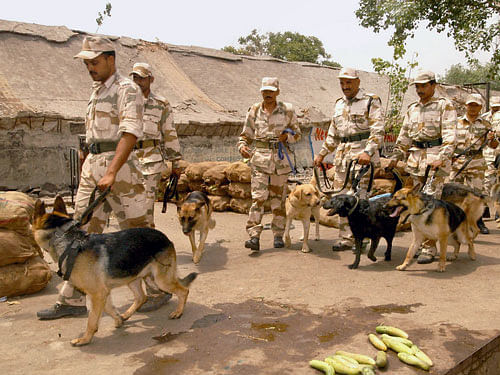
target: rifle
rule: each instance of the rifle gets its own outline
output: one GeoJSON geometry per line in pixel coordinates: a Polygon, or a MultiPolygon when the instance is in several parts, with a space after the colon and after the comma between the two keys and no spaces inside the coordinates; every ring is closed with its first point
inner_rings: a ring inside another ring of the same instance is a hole
{"type": "Polygon", "coordinates": [[[482,151],[482,150],[486,145],[488,142],[487,135],[491,130],[492,129],[488,129],[475,141],[468,147],[462,151],[452,158],[452,161],[455,162],[458,158],[467,154],[469,154],[469,157],[458,171],[453,178],[454,179],[466,168],[477,154],[482,151]],[[473,150],[472,153],[470,151],[473,145],[475,145],[479,140],[483,139],[484,136],[484,141],[482,142],[480,146],[477,150],[473,150]]]}

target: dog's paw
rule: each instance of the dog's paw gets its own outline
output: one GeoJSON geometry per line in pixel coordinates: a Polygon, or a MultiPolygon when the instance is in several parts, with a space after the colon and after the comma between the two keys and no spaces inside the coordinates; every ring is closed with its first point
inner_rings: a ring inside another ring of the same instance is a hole
{"type": "Polygon", "coordinates": [[[391,259],[391,256],[385,256],[384,260],[387,261],[391,261],[392,257],[391,259]]]}
{"type": "Polygon", "coordinates": [[[373,255],[368,255],[368,257],[371,261],[376,262],[377,260],[377,258],[373,255]]]}
{"type": "Polygon", "coordinates": [[[457,255],[453,254],[451,255],[447,255],[446,258],[447,261],[455,261],[458,257],[457,255]]]}
{"type": "Polygon", "coordinates": [[[477,260],[476,259],[476,254],[474,253],[470,253],[469,251],[469,258],[473,261],[477,260]]]}
{"type": "Polygon", "coordinates": [[[115,323],[115,328],[119,328],[123,326],[124,321],[122,316],[118,316],[118,318],[114,319],[115,323]]]}
{"type": "Polygon", "coordinates": [[[311,249],[307,247],[308,248],[303,248],[302,247],[301,252],[306,253],[312,252],[311,251],[311,249]]]}
{"type": "Polygon", "coordinates": [[[315,236],[314,240],[317,241],[321,240],[320,239],[320,236],[315,236]]]}
{"type": "Polygon", "coordinates": [[[201,256],[193,256],[193,258],[192,259],[194,264],[198,264],[200,262],[201,258],[201,256]]]}
{"type": "Polygon", "coordinates": [[[438,263],[437,273],[438,272],[444,272],[445,270],[445,266],[444,262],[442,265],[442,263],[438,263]]]}
{"type": "Polygon", "coordinates": [[[82,346],[86,345],[90,343],[90,339],[81,338],[77,338],[70,341],[70,343],[71,345],[76,347],[81,346],[82,346]]]}
{"type": "Polygon", "coordinates": [[[303,241],[304,240],[304,236],[302,235],[299,239],[299,241],[303,241]]]}
{"type": "Polygon", "coordinates": [[[177,319],[181,317],[183,313],[182,311],[178,311],[176,310],[172,312],[169,316],[170,319],[177,319]]]}
{"type": "Polygon", "coordinates": [[[289,237],[285,237],[284,240],[285,247],[289,248],[291,245],[291,238],[289,237]]]}
{"type": "Polygon", "coordinates": [[[348,268],[351,269],[356,269],[358,268],[358,264],[354,264],[356,263],[349,265],[348,268]]]}
{"type": "Polygon", "coordinates": [[[407,267],[407,266],[403,264],[398,266],[395,268],[399,271],[404,271],[407,267]]]}

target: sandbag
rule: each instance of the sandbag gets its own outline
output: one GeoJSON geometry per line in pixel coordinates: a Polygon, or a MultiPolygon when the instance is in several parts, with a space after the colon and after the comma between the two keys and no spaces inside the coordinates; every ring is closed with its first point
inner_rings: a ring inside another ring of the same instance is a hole
{"type": "Polygon", "coordinates": [[[228,193],[228,184],[218,185],[208,185],[204,183],[203,186],[203,191],[210,195],[219,196],[226,196],[228,193]]]}
{"type": "Polygon", "coordinates": [[[251,183],[231,182],[228,187],[228,194],[232,197],[236,198],[245,199],[251,198],[251,183]]]}
{"type": "Polygon", "coordinates": [[[230,199],[232,199],[228,196],[209,196],[209,198],[212,204],[213,210],[218,212],[222,212],[227,210],[230,206],[230,199]]]}
{"type": "Polygon", "coordinates": [[[247,164],[240,161],[238,161],[231,164],[225,168],[225,173],[226,177],[229,181],[234,182],[251,183],[251,168],[247,164]]]}
{"type": "Polygon", "coordinates": [[[188,180],[189,182],[187,175],[183,173],[182,173],[179,178],[177,185],[177,191],[180,192],[184,192],[189,191],[188,180]]]}
{"type": "Polygon", "coordinates": [[[388,193],[392,193],[396,184],[396,180],[386,179],[374,179],[373,182],[372,188],[370,192],[370,197],[382,194],[388,193]]]}
{"type": "Polygon", "coordinates": [[[209,186],[216,185],[220,185],[228,182],[226,178],[225,169],[229,164],[228,162],[220,162],[222,163],[206,170],[203,174],[203,180],[205,184],[209,186]]]}
{"type": "Polygon", "coordinates": [[[338,215],[328,216],[327,215],[328,210],[325,209],[321,207],[320,210],[320,224],[330,227],[339,228],[339,217],[338,215]]]}
{"type": "Polygon", "coordinates": [[[204,185],[202,180],[189,180],[188,183],[188,187],[190,192],[195,191],[203,191],[203,185],[204,185]]]}
{"type": "MultiPolygon", "coordinates": [[[[190,181],[201,181],[203,178],[203,173],[207,170],[219,164],[221,162],[202,162],[198,163],[191,163],[184,171],[190,181]]],[[[222,163],[226,163],[228,162],[224,162],[222,163]]]]}
{"type": "Polygon", "coordinates": [[[7,192],[0,192],[0,228],[4,228],[22,231],[29,231],[29,224],[33,214],[35,201],[32,197],[24,193],[13,191],[9,191],[7,192]]]}
{"type": "Polygon", "coordinates": [[[32,234],[30,233],[19,233],[15,231],[4,229],[0,229],[0,266],[3,266],[15,263],[24,263],[27,259],[37,255],[42,255],[41,250],[36,243],[32,234]]]}
{"type": "Polygon", "coordinates": [[[239,213],[243,213],[247,214],[248,213],[252,203],[252,199],[247,199],[231,198],[230,201],[230,205],[229,203],[231,210],[232,210],[239,213]]]}
{"type": "Polygon", "coordinates": [[[12,264],[0,267],[0,296],[5,296],[9,297],[35,293],[43,289],[49,282],[52,276],[51,270],[45,261],[39,257],[35,256],[30,258],[24,263],[12,264]]]}

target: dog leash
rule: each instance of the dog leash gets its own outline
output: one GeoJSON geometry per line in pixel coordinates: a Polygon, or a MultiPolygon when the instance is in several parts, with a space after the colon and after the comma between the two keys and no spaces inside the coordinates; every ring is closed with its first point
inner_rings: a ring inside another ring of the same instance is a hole
{"type": "Polygon", "coordinates": [[[179,178],[180,177],[175,174],[172,173],[169,178],[169,180],[166,186],[165,192],[163,198],[162,214],[163,213],[165,213],[167,209],[167,201],[171,199],[175,196],[177,201],[179,198],[177,187],[179,178]]]}
{"type": "MultiPolygon", "coordinates": [[[[292,170],[292,172],[295,176],[297,173],[297,171],[295,167],[292,163],[288,153],[287,148],[283,142],[279,141],[278,146],[278,156],[280,160],[283,160],[285,155],[287,159],[288,163],[292,170]]],[[[282,134],[287,133],[293,136],[297,133],[291,129],[287,127],[282,133],[282,134]]]]}

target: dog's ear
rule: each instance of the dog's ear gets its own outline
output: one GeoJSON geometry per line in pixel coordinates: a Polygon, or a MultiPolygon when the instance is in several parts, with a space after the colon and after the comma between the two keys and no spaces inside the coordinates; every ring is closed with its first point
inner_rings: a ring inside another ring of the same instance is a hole
{"type": "Polygon", "coordinates": [[[413,188],[413,179],[409,176],[407,177],[406,178],[404,182],[404,186],[402,187],[410,189],[413,188]]]}
{"type": "Polygon", "coordinates": [[[43,216],[46,213],[45,204],[42,200],[38,199],[37,200],[35,203],[34,212],[34,216],[35,218],[43,216]]]}
{"type": "Polygon", "coordinates": [[[53,212],[57,212],[68,216],[65,203],[63,199],[60,195],[57,195],[54,202],[54,207],[53,212]]]}
{"type": "Polygon", "coordinates": [[[415,184],[415,187],[414,185],[411,191],[412,194],[418,194],[421,189],[423,185],[420,181],[419,183],[415,184]]]}

